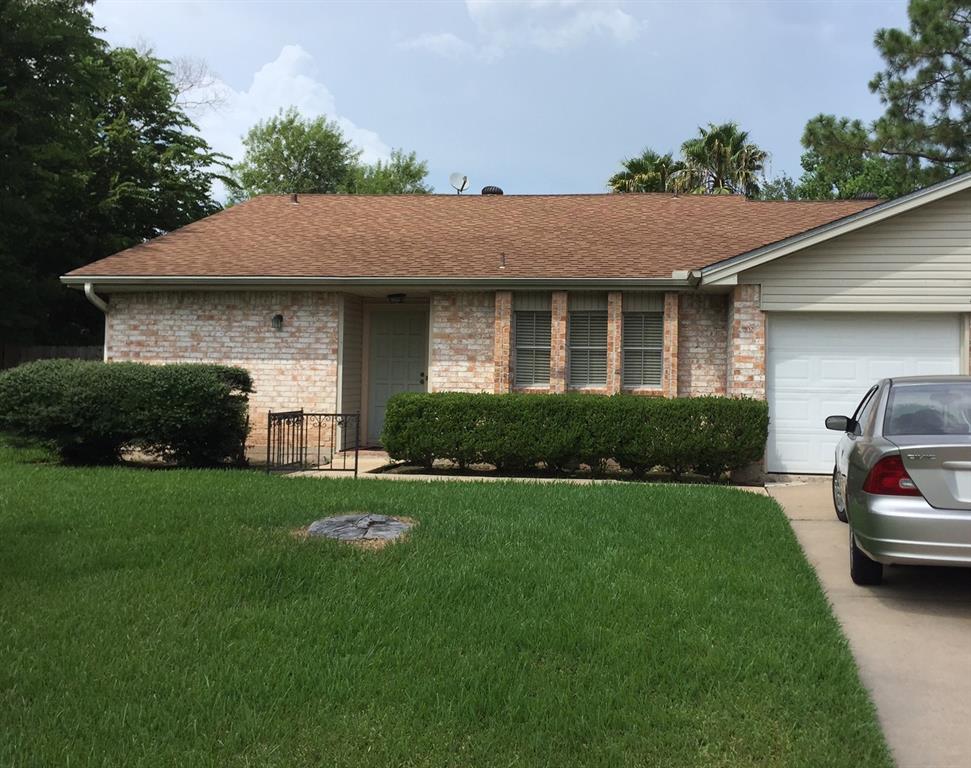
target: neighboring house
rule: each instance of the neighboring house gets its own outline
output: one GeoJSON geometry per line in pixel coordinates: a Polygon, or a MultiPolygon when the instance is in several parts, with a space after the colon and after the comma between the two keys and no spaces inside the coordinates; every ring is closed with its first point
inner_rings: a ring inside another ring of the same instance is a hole
{"type": "Polygon", "coordinates": [[[971,179],[970,173],[893,201],[755,202],[732,196],[613,195],[511,196],[261,196],[62,277],[106,310],[105,358],[111,360],[226,362],[251,370],[257,391],[252,398],[254,439],[259,441],[267,408],[362,413],[367,441],[377,443],[388,397],[404,390],[629,392],[658,396],[735,395],[768,399],[771,421],[766,467],[769,471],[829,472],[835,438],[822,427],[825,415],[850,412],[872,381],[887,375],[967,373],[971,303],[971,179]]]}

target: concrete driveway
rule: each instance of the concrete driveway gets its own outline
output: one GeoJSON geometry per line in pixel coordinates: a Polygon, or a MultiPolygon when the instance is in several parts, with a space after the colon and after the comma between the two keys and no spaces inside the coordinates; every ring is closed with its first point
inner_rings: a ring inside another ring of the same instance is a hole
{"type": "Polygon", "coordinates": [[[862,680],[872,694],[884,732],[900,768],[966,768],[971,765],[971,569],[920,568],[896,566],[886,569],[884,584],[875,588],[856,587],[849,578],[847,526],[836,520],[831,501],[829,479],[812,479],[802,483],[768,486],[769,494],[781,504],[843,627],[859,667],[862,680]]]}

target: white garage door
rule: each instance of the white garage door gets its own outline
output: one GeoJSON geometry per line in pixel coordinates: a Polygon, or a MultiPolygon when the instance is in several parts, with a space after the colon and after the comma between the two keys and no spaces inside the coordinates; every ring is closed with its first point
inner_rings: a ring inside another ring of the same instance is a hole
{"type": "Polygon", "coordinates": [[[837,414],[850,415],[871,384],[884,377],[960,373],[960,327],[957,315],[802,313],[768,313],[766,369],[770,424],[766,463],[769,472],[808,473],[831,473],[838,434],[824,429],[825,416],[837,414]]]}

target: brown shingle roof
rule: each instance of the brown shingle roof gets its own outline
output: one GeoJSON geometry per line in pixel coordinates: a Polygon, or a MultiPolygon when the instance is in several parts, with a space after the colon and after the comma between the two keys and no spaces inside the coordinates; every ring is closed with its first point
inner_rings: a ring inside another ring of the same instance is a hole
{"type": "Polygon", "coordinates": [[[597,195],[477,196],[473,195],[391,196],[301,195],[295,204],[288,195],[262,195],[158,238],[75,270],[70,276],[202,276],[484,278],[669,278],[674,270],[697,269],[874,206],[875,200],[819,202],[757,202],[734,196],[674,196],[666,194],[597,195]],[[504,253],[505,269],[499,268],[504,253]]]}

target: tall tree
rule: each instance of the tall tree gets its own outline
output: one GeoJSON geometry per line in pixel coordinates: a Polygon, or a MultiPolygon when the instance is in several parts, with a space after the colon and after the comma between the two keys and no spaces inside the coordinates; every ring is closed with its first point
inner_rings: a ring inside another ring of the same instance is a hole
{"type": "Polygon", "coordinates": [[[727,122],[719,125],[709,123],[708,128],[698,128],[698,136],[685,142],[681,147],[685,168],[677,173],[672,180],[672,187],[679,191],[701,194],[742,194],[755,197],[759,191],[759,180],[767,156],[766,152],[750,141],[748,132],[741,130],[735,122],[727,122]]]}
{"type": "Polygon", "coordinates": [[[70,249],[90,173],[86,156],[96,137],[96,116],[105,74],[103,42],[96,38],[87,3],[77,0],[53,0],[43,3],[20,0],[0,0],[0,275],[0,340],[10,343],[43,338],[47,330],[51,284],[70,249]]]}
{"type": "Polygon", "coordinates": [[[909,30],[879,29],[874,42],[885,63],[885,69],[874,76],[869,85],[886,107],[884,115],[868,126],[857,120],[820,114],[809,121],[803,136],[804,153],[800,195],[807,197],[851,197],[865,191],[891,198],[971,168],[971,6],[964,0],[911,0],[908,7],[909,30]]]}
{"type": "Polygon", "coordinates": [[[612,176],[608,181],[608,187],[615,192],[663,192],[668,190],[672,176],[685,168],[681,160],[675,160],[670,152],[662,155],[648,148],[638,156],[622,161],[622,170],[612,176]]]}
{"type": "Polygon", "coordinates": [[[232,168],[238,190],[233,193],[233,200],[244,199],[253,195],[269,193],[331,193],[342,191],[351,180],[353,168],[361,154],[345,136],[338,125],[322,116],[309,119],[304,118],[292,107],[252,127],[242,141],[245,149],[243,159],[232,168]]]}
{"type": "Polygon", "coordinates": [[[108,82],[97,119],[98,137],[89,150],[90,178],[87,187],[88,195],[98,202],[88,213],[87,224],[91,231],[88,254],[82,254],[83,259],[95,258],[185,225],[219,210],[220,206],[213,198],[212,187],[215,180],[229,180],[222,172],[229,157],[212,151],[178,102],[180,95],[166,61],[130,48],[115,48],[107,53],[108,82]]]}
{"type": "Polygon", "coordinates": [[[393,151],[389,160],[368,164],[361,162],[361,151],[354,147],[338,125],[322,116],[306,119],[293,106],[252,127],[243,140],[245,151],[243,159],[233,167],[234,187],[231,197],[235,202],[258,194],[307,193],[340,193],[385,194],[426,193],[432,190],[424,181],[427,174],[427,163],[419,160],[414,152],[407,153],[399,149],[393,151]]]}
{"type": "Polygon", "coordinates": [[[57,277],[70,269],[196,219],[218,208],[210,193],[220,159],[199,136],[179,106],[165,62],[127,49],[110,49],[96,35],[87,3],[80,0],[0,0],[0,270],[0,334],[6,342],[75,343],[85,338],[97,342],[104,327],[99,313],[74,291],[62,288],[57,277]]]}
{"type": "Polygon", "coordinates": [[[389,160],[385,161],[378,160],[373,164],[357,164],[353,170],[345,191],[361,194],[421,194],[433,192],[432,187],[427,184],[425,180],[428,174],[427,162],[418,160],[415,152],[406,153],[399,149],[393,149],[389,160]]]}

